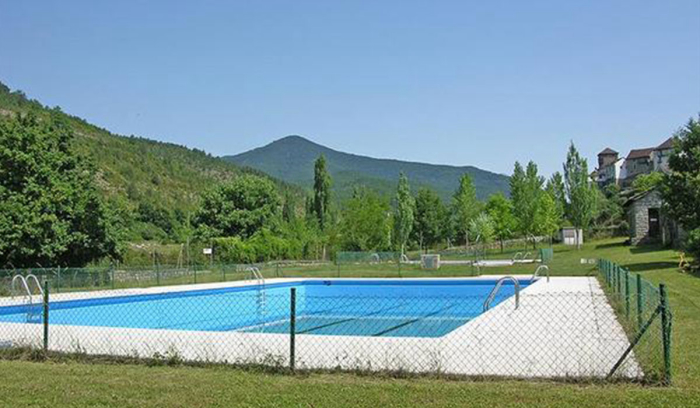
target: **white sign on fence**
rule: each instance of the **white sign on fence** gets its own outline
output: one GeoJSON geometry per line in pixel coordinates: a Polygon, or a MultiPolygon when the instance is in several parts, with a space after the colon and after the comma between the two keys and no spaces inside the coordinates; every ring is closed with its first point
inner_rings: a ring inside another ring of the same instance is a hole
{"type": "Polygon", "coordinates": [[[211,255],[212,253],[212,248],[203,248],[203,254],[206,255],[211,255]]]}

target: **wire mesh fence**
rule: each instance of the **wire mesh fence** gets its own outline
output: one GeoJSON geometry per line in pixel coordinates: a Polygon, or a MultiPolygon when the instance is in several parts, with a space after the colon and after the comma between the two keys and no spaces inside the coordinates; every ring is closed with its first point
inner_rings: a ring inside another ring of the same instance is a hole
{"type": "Polygon", "coordinates": [[[24,296],[0,296],[0,344],[4,347],[33,347],[59,352],[151,358],[164,358],[244,365],[263,365],[294,370],[350,370],[474,377],[552,378],[570,380],[628,380],[661,383],[670,382],[670,313],[663,293],[641,278],[628,279],[629,273],[606,261],[599,261],[600,279],[583,277],[560,281],[518,279],[523,290],[515,297],[517,287],[508,281],[488,302],[495,281],[486,279],[480,284],[421,286],[417,283],[395,280],[377,288],[366,281],[349,284],[331,280],[291,280],[268,284],[263,281],[183,288],[178,286],[56,293],[47,279],[42,292],[34,283],[24,296]]]}
{"type": "Polygon", "coordinates": [[[664,284],[657,286],[646,280],[639,274],[633,274],[628,270],[615,263],[601,258],[598,262],[598,270],[610,303],[631,342],[631,348],[630,352],[634,351],[635,356],[650,378],[660,382],[671,383],[671,349],[672,313],[668,301],[664,284]]]}

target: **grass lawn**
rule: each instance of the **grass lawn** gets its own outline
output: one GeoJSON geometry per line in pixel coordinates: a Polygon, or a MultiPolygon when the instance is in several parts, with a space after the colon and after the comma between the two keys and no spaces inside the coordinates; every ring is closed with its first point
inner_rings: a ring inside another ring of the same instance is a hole
{"type": "MultiPolygon", "coordinates": [[[[592,265],[581,265],[579,259],[603,257],[611,259],[652,281],[667,283],[674,315],[673,350],[674,385],[670,387],[650,387],[631,384],[586,385],[545,382],[507,381],[453,381],[431,378],[403,379],[347,374],[301,374],[296,376],[264,373],[225,367],[198,368],[136,365],[61,359],[47,362],[0,360],[0,407],[149,407],[153,406],[196,407],[262,406],[267,407],[394,407],[426,406],[443,407],[483,406],[646,407],[650,406],[681,407],[700,406],[700,278],[677,271],[678,256],[675,252],[652,247],[634,248],[623,246],[620,239],[588,243],[581,251],[566,247],[556,247],[555,257],[551,265],[553,275],[584,275],[592,272],[592,265]]],[[[397,268],[345,266],[341,269],[341,276],[397,276],[397,268]]],[[[471,267],[450,266],[433,273],[413,268],[402,268],[402,276],[471,275],[471,267]]],[[[318,267],[306,272],[292,269],[283,270],[284,275],[336,276],[335,267],[318,267]]],[[[482,269],[482,273],[533,273],[534,265],[520,265],[515,267],[482,269]]]]}

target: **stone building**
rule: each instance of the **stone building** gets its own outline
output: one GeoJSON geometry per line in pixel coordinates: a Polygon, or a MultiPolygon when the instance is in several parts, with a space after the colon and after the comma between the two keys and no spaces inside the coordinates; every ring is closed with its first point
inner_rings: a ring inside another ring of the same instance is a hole
{"type": "Polygon", "coordinates": [[[650,243],[660,243],[673,245],[677,245],[685,234],[678,224],[663,213],[663,200],[660,193],[656,188],[649,191],[638,194],[629,198],[625,204],[629,224],[630,244],[635,245],[650,243]]]}

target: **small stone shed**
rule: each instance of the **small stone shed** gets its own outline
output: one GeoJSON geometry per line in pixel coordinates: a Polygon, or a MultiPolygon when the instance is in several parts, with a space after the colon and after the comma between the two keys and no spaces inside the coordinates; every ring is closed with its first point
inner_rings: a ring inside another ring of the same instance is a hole
{"type": "Polygon", "coordinates": [[[679,243],[684,233],[682,229],[678,226],[676,222],[665,215],[663,211],[663,200],[660,193],[657,189],[637,194],[629,198],[625,204],[626,213],[629,224],[630,241],[632,245],[660,242],[664,244],[671,244],[675,245],[679,243]]]}

